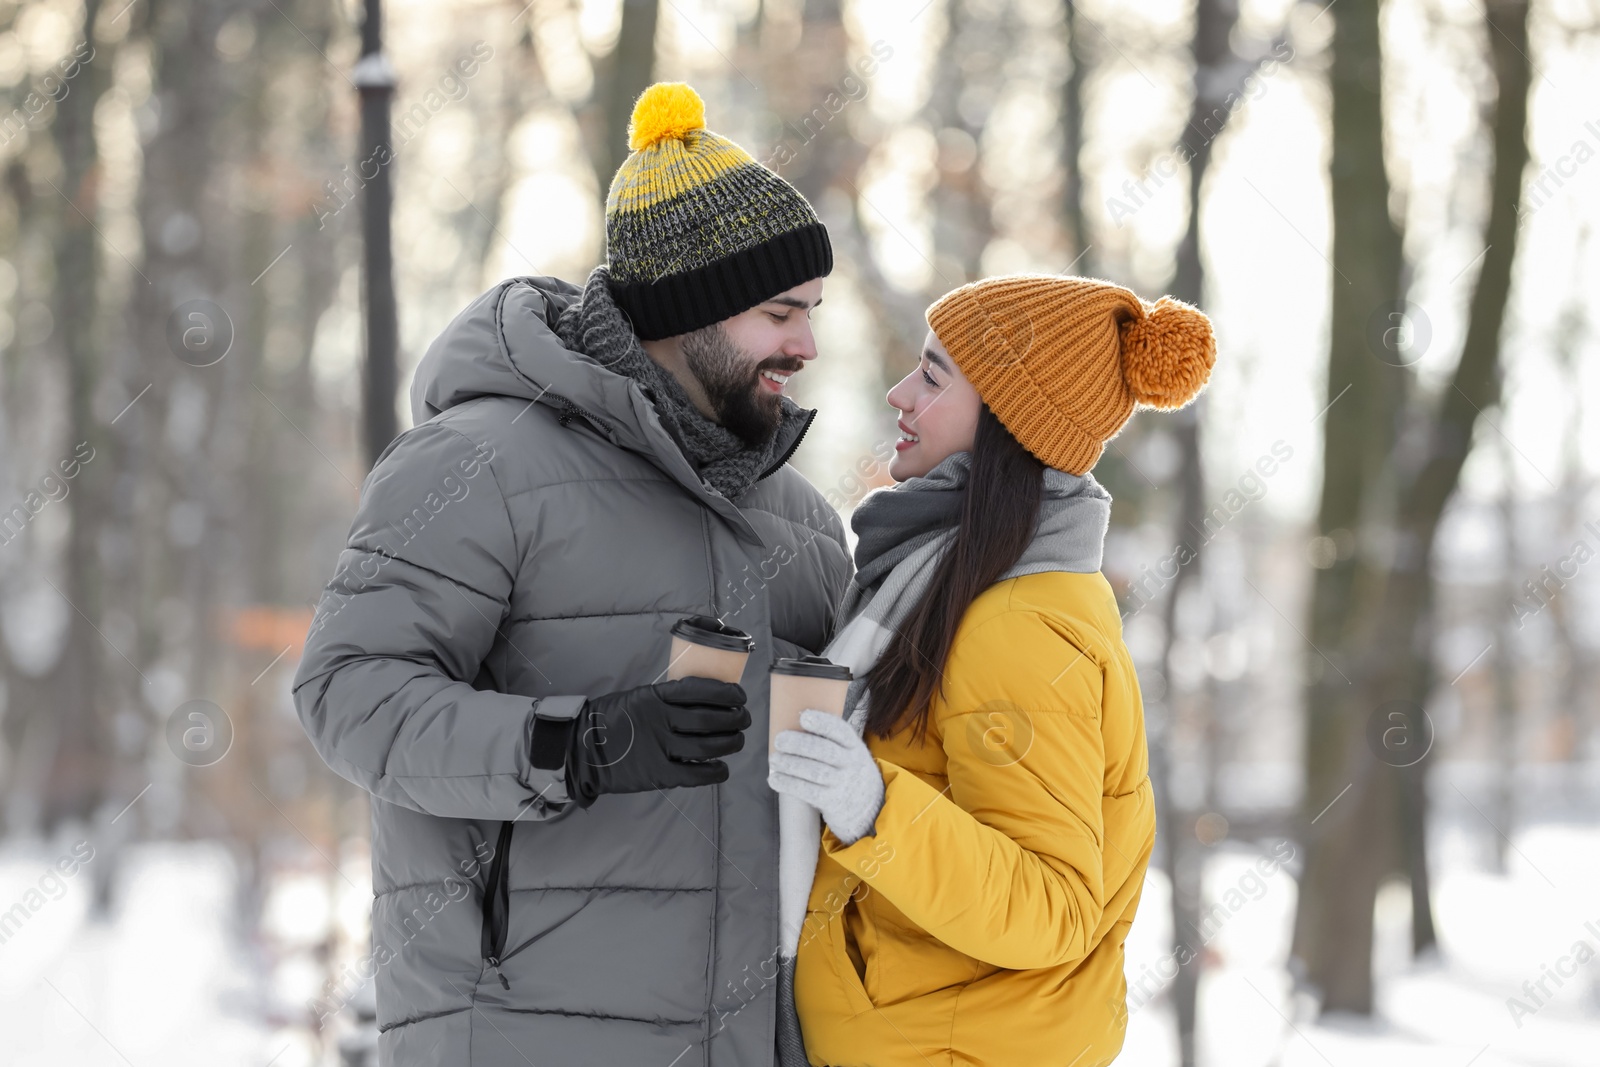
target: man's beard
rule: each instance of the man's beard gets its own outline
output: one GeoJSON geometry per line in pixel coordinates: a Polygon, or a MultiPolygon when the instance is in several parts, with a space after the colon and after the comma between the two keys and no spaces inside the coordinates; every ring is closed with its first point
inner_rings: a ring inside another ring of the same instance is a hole
{"type": "Polygon", "coordinates": [[[777,356],[757,363],[741,352],[718,323],[685,335],[680,345],[687,364],[705,391],[714,411],[715,420],[751,447],[760,447],[771,440],[782,420],[781,394],[768,391],[759,381],[762,370],[785,372],[801,369],[802,360],[777,356]]]}

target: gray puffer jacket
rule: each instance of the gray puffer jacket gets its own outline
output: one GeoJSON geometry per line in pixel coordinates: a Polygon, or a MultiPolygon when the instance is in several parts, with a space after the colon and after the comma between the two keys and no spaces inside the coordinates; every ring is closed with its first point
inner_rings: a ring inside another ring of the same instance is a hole
{"type": "Polygon", "coordinates": [[[465,1067],[751,1067],[773,1063],[778,934],[776,797],[767,784],[768,666],[773,658],[818,651],[831,635],[834,608],[852,572],[841,521],[819,492],[786,463],[815,413],[790,421],[772,467],[735,502],[704,486],[635,383],[562,346],[550,327],[580,290],[552,278],[516,278],[496,286],[465,309],[430,347],[411,386],[415,427],[396,439],[367,478],[345,551],[320,603],[293,686],[298,713],[318,752],[335,771],[373,794],[373,951],[383,1064],[465,1067]],[[563,773],[530,768],[531,714],[575,715],[585,698],[662,679],[672,622],[692,613],[719,616],[757,640],[743,680],[753,723],[723,785],[601,796],[586,810],[569,801],[563,773]]]}

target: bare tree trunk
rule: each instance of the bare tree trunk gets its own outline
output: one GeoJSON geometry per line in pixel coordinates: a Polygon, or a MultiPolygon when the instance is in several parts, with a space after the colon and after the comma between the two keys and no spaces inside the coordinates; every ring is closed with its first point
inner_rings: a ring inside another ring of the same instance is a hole
{"type": "Polygon", "coordinates": [[[393,152],[390,136],[390,106],[395,84],[394,71],[382,47],[382,0],[364,0],[361,57],[352,76],[360,95],[361,133],[357,172],[365,182],[362,192],[363,253],[362,287],[365,354],[363,382],[363,433],[367,466],[373,466],[398,433],[396,410],[398,329],[391,236],[393,152]]]}
{"type": "MultiPolygon", "coordinates": [[[[1412,905],[1411,939],[1413,958],[1430,952],[1436,947],[1437,937],[1431,905],[1431,879],[1427,850],[1427,784],[1434,754],[1429,750],[1415,764],[1399,769],[1398,777],[1400,809],[1398,815],[1401,856],[1400,871],[1407,879],[1412,905]]],[[[1433,689],[1436,677],[1432,658],[1433,636],[1436,631],[1435,584],[1429,567],[1428,575],[1415,610],[1414,632],[1419,635],[1415,678],[1416,706],[1420,709],[1433,689]]],[[[1430,727],[1424,729],[1425,738],[1431,743],[1432,733],[1430,727]]]]}
{"type": "MultiPolygon", "coordinates": [[[[1497,612],[1491,663],[1493,674],[1493,703],[1490,717],[1494,731],[1495,774],[1491,811],[1497,833],[1493,836],[1495,870],[1503,875],[1507,870],[1507,839],[1516,825],[1515,799],[1515,778],[1518,763],[1517,736],[1519,689],[1517,678],[1518,658],[1512,646],[1513,624],[1508,612],[1497,612]]],[[[1515,598],[1517,579],[1522,570],[1517,532],[1518,513],[1516,459],[1508,443],[1501,437],[1495,446],[1504,481],[1498,501],[1498,508],[1502,531],[1502,571],[1495,603],[1509,603],[1515,598]]]]}
{"type": "MultiPolygon", "coordinates": [[[[226,257],[236,212],[221,200],[217,171],[228,151],[217,135],[224,98],[215,36],[232,10],[224,1],[180,5],[159,0],[130,10],[141,46],[149,48],[152,95],[161,102],[161,121],[143,143],[143,168],[132,208],[141,233],[140,277],[122,313],[129,344],[120,347],[116,378],[131,404],[116,421],[116,444],[106,462],[125,489],[115,497],[114,532],[121,562],[113,578],[115,602],[138,626],[137,663],[168,661],[183,673],[182,700],[213,693],[212,682],[220,680],[223,652],[215,611],[230,546],[228,523],[239,520],[229,502],[236,468],[231,458],[244,448],[247,421],[236,417],[240,364],[251,356],[233,340],[235,326],[247,321],[248,307],[228,285],[238,274],[226,257]],[[177,635],[170,604],[186,607],[177,635]]],[[[131,797],[152,780],[149,766],[160,766],[187,790],[194,780],[165,764],[127,764],[120,792],[131,797]]],[[[154,707],[152,753],[165,748],[159,733],[174,707],[154,707]]],[[[137,826],[149,810],[143,805],[129,813],[127,825],[137,826]]],[[[143,695],[143,678],[131,681],[143,695]]]]}
{"type": "Polygon", "coordinates": [[[961,102],[971,89],[987,90],[988,99],[997,98],[1003,58],[1012,51],[1013,32],[1006,23],[1010,11],[1003,7],[992,17],[979,17],[957,0],[948,5],[948,28],[937,58],[928,113],[940,141],[938,182],[930,195],[933,235],[934,287],[940,294],[979,277],[982,254],[995,236],[990,191],[982,176],[980,140],[988,116],[964,115],[961,102]]]}
{"type": "Polygon", "coordinates": [[[1080,276],[1096,276],[1097,270],[1088,229],[1084,182],[1081,163],[1083,148],[1085,86],[1091,65],[1091,57],[1084,38],[1084,24],[1079,21],[1076,0],[1063,0],[1063,22],[1071,67],[1063,85],[1060,110],[1062,133],[1062,166],[1063,170],[1062,213],[1072,272],[1080,276]]]}
{"type": "Polygon", "coordinates": [[[778,102],[778,110],[787,120],[783,132],[793,138],[794,149],[778,168],[781,174],[816,206],[820,206],[829,188],[853,187],[866,154],[862,147],[853,143],[842,115],[837,120],[823,103],[848,70],[849,38],[844,26],[841,0],[802,0],[800,40],[781,57],[769,54],[763,57],[764,89],[769,100],[778,102]]]}
{"type": "MultiPolygon", "coordinates": [[[[506,145],[521,119],[551,98],[530,39],[525,45],[518,44],[506,54],[496,56],[496,62],[513,68],[497,72],[497,95],[476,111],[482,134],[471,156],[470,186],[465,188],[476,206],[463,206],[455,226],[463,235],[460,263],[464,269],[482,273],[491,248],[500,237],[507,195],[515,178],[506,145]]],[[[608,174],[598,187],[602,199],[607,189],[608,174]]]]}
{"type": "MultiPolygon", "coordinates": [[[[1165,713],[1160,717],[1161,725],[1150,738],[1150,758],[1159,827],[1157,839],[1162,845],[1161,859],[1171,882],[1170,907],[1174,958],[1180,962],[1170,991],[1177,1031],[1180,1067],[1195,1067],[1199,954],[1184,951],[1191,933],[1198,930],[1201,894],[1201,858],[1196,855],[1195,812],[1180,807],[1174,795],[1174,738],[1177,730],[1179,697],[1173,678],[1172,653],[1176,643],[1177,606],[1187,584],[1201,580],[1203,557],[1198,555],[1191,562],[1179,568],[1162,605],[1163,643],[1160,664],[1166,684],[1165,713]]],[[[1197,403],[1175,412],[1169,420],[1182,460],[1178,478],[1178,534],[1180,543],[1187,542],[1203,520],[1205,491],[1199,444],[1197,403]]]]}
{"type": "Polygon", "coordinates": [[[1396,410],[1403,374],[1369,346],[1366,326],[1371,317],[1401,312],[1402,239],[1388,213],[1389,185],[1384,165],[1378,0],[1348,0],[1336,14],[1331,63],[1332,137],[1330,180],[1332,191],[1331,329],[1323,435],[1324,472],[1317,528],[1323,537],[1354,539],[1358,548],[1346,559],[1332,559],[1313,576],[1307,631],[1305,787],[1299,835],[1307,847],[1290,962],[1296,978],[1321,994],[1326,1008],[1370,1011],[1372,903],[1381,876],[1395,853],[1392,792],[1379,795],[1389,779],[1373,774],[1361,732],[1370,709],[1349,673],[1348,628],[1362,589],[1376,582],[1383,562],[1366,558],[1369,548],[1359,536],[1372,490],[1396,438],[1396,410]],[[1355,769],[1365,770],[1359,792],[1353,787],[1355,769]]]}
{"type": "MultiPolygon", "coordinates": [[[[89,462],[64,501],[70,524],[62,567],[42,567],[57,574],[58,593],[68,601],[71,610],[66,647],[46,678],[40,680],[42,701],[26,709],[30,714],[50,716],[57,724],[42,814],[46,830],[66,819],[88,819],[106,797],[108,764],[105,659],[112,654],[98,631],[105,598],[97,543],[105,520],[107,483],[104,466],[89,462]]],[[[67,366],[69,449],[84,441],[101,451],[107,441],[92,410],[103,369],[98,308],[102,259],[96,226],[101,165],[95,138],[94,109],[111,83],[112,49],[101,44],[96,58],[84,67],[73,90],[60,99],[50,133],[60,162],[58,216],[51,309],[58,334],[52,342],[67,366]]],[[[99,0],[85,0],[80,28],[84,40],[93,41],[99,0]]]]}
{"type": "Polygon", "coordinates": [[[1241,88],[1245,71],[1254,67],[1235,56],[1229,42],[1238,20],[1238,0],[1197,0],[1194,37],[1191,46],[1195,66],[1191,113],[1179,140],[1188,163],[1189,177],[1189,212],[1185,233],[1178,247],[1172,289],[1174,297],[1198,304],[1202,298],[1203,276],[1200,245],[1200,212],[1202,184],[1210,162],[1214,140],[1220,134],[1230,114],[1227,105],[1227,97],[1241,88]]]}
{"type": "MultiPolygon", "coordinates": [[[[1414,633],[1420,646],[1381,641],[1372,647],[1382,657],[1410,654],[1418,664],[1404,673],[1422,675],[1412,701],[1425,703],[1431,658],[1432,552],[1443,511],[1455,491],[1482,409],[1501,404],[1501,335],[1509,300],[1517,240],[1517,215],[1529,153],[1526,133],[1531,64],[1528,58],[1528,0],[1490,0],[1486,10],[1487,35],[1498,95],[1489,130],[1496,155],[1491,181],[1491,208],[1485,231],[1486,254],[1469,306],[1467,334],[1453,380],[1430,424],[1428,459],[1403,488],[1401,519],[1402,544],[1416,544],[1423,560],[1401,585],[1422,584],[1421,594],[1389,599],[1400,617],[1390,633],[1414,633]]],[[[1413,879],[1413,946],[1418,952],[1435,944],[1424,839],[1411,841],[1407,863],[1413,879]]],[[[1424,804],[1423,774],[1427,761],[1418,765],[1408,795],[1419,808],[1424,804]]],[[[1426,826],[1425,810],[1409,821],[1419,829],[1426,826]]]]}
{"type": "MultiPolygon", "coordinates": [[[[1163,607],[1164,635],[1161,663],[1168,686],[1167,726],[1154,741],[1161,757],[1155,761],[1159,821],[1166,827],[1163,857],[1172,886],[1171,900],[1173,952],[1181,962],[1171,988],[1181,1067],[1194,1067],[1196,1059],[1197,996],[1201,954],[1180,952],[1192,930],[1198,936],[1201,911],[1201,881],[1203,857],[1196,848],[1195,822],[1198,812],[1180,810],[1173,797],[1172,740],[1176,724],[1177,695],[1172,687],[1176,605],[1186,580],[1199,574],[1199,560],[1180,569],[1163,607]]],[[[1211,157],[1211,143],[1230,113],[1222,104],[1232,82],[1243,82],[1242,62],[1228,44],[1238,18],[1237,0],[1197,0],[1192,51],[1195,64],[1191,113],[1179,141],[1189,168],[1189,218],[1176,255],[1176,270],[1169,289],[1174,297],[1198,305],[1204,297],[1204,272],[1201,254],[1201,190],[1211,157]],[[1214,132],[1206,134],[1208,116],[1219,116],[1214,132]]],[[[1181,456],[1177,537],[1187,542],[1202,525],[1206,491],[1201,455],[1200,427],[1207,404],[1204,398],[1174,414],[1169,424],[1181,456]]],[[[1208,719],[1215,706],[1202,698],[1198,707],[1208,719]]]]}
{"type": "MultiPolygon", "coordinates": [[[[854,73],[849,63],[851,41],[844,25],[841,0],[803,0],[799,41],[777,54],[770,33],[759,33],[762,53],[757,61],[761,90],[784,120],[779,147],[769,164],[805,196],[829,225],[835,248],[836,271],[842,265],[861,280],[857,291],[871,311],[884,341],[879,384],[894,380],[886,369],[920,351],[926,328],[923,301],[900,294],[883,276],[873,256],[861,215],[872,210],[861,201],[859,179],[870,150],[850,136],[848,113],[833,113],[827,105],[831,95],[838,104],[841,80],[854,73]],[[848,204],[848,217],[828,218],[830,206],[848,204]]],[[[867,106],[862,101],[843,105],[850,108],[867,106]]]]}
{"type": "Polygon", "coordinates": [[[599,190],[603,199],[613,177],[629,153],[628,130],[633,106],[637,98],[654,80],[656,39],[660,0],[622,0],[621,26],[615,49],[601,65],[596,77],[600,120],[594,159],[599,190]]]}
{"type": "MultiPolygon", "coordinates": [[[[1321,588],[1314,604],[1312,641],[1334,621],[1356,657],[1340,657],[1353,669],[1338,682],[1313,688],[1308,761],[1308,811],[1333,800],[1341,777],[1351,784],[1351,796],[1333,805],[1310,837],[1293,953],[1322,995],[1324,1011],[1372,1012],[1372,907],[1381,877],[1397,867],[1413,872],[1413,901],[1426,900],[1425,841],[1404,839],[1397,828],[1426,825],[1421,778],[1425,760],[1394,774],[1387,753],[1363,743],[1368,717],[1395,700],[1421,712],[1429,680],[1431,577],[1429,564],[1440,517],[1458,482],[1480,411],[1499,402],[1499,347],[1516,243],[1516,211],[1528,155],[1525,137],[1529,72],[1525,0],[1492,0],[1487,9],[1488,37],[1498,91],[1491,132],[1495,155],[1482,269],[1469,304],[1467,335],[1453,377],[1424,424],[1425,448],[1391,459],[1394,513],[1391,558],[1377,560],[1360,598],[1321,588]]],[[[1335,218],[1334,320],[1329,379],[1331,390],[1347,377],[1362,378],[1349,364],[1359,357],[1357,332],[1374,311],[1394,304],[1344,305],[1345,291],[1367,289],[1378,272],[1372,260],[1341,255],[1339,240],[1353,227],[1355,237],[1380,235],[1380,251],[1394,235],[1383,198],[1370,189],[1350,202],[1341,184],[1382,170],[1378,67],[1362,70],[1377,54],[1375,5],[1359,2],[1343,9],[1335,30],[1333,179],[1335,218]],[[1346,45],[1362,45],[1354,54],[1367,59],[1350,67],[1339,58],[1346,45]]],[[[1335,405],[1328,413],[1324,521],[1335,489],[1365,489],[1373,483],[1336,463],[1341,448],[1363,444],[1336,437],[1336,427],[1351,434],[1361,404],[1335,405]]],[[[1420,937],[1431,938],[1431,918],[1423,908],[1420,937]]],[[[1373,436],[1370,416],[1361,424],[1362,433],[1373,436]]]]}
{"type": "MultiPolygon", "coordinates": [[[[1564,732],[1567,759],[1578,766],[1589,757],[1595,724],[1586,695],[1591,692],[1589,679],[1593,673],[1588,647],[1576,635],[1569,596],[1557,594],[1550,603],[1551,618],[1562,660],[1562,681],[1558,698],[1558,716],[1564,732]]],[[[1586,473],[1582,454],[1581,433],[1584,422],[1586,396],[1574,388],[1572,395],[1574,407],[1564,431],[1562,481],[1558,494],[1561,543],[1571,545],[1569,538],[1589,541],[1580,528],[1580,508],[1588,496],[1593,479],[1586,473]]],[[[1569,381],[1578,381],[1578,351],[1582,342],[1588,293],[1575,293],[1558,325],[1555,348],[1559,366],[1569,381]]],[[[1569,800],[1579,801],[1583,792],[1579,775],[1568,774],[1569,800]]],[[[1575,248],[1577,262],[1583,262],[1589,239],[1586,232],[1575,248]]],[[[1513,587],[1508,603],[1522,599],[1522,589],[1513,587]]]]}

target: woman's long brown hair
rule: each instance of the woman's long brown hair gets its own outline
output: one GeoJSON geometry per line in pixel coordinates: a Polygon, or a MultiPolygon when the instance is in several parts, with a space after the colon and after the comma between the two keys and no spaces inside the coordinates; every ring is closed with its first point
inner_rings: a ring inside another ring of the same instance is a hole
{"type": "Polygon", "coordinates": [[[1035,533],[1042,499],[1044,464],[1027,451],[1010,433],[986,405],[981,406],[972,453],[972,461],[953,544],[937,566],[929,588],[901,628],[896,631],[867,677],[870,705],[865,731],[886,738],[908,717],[918,743],[925,739],[931,702],[942,683],[943,671],[959,625],[969,605],[1019,559],[1035,533]]]}

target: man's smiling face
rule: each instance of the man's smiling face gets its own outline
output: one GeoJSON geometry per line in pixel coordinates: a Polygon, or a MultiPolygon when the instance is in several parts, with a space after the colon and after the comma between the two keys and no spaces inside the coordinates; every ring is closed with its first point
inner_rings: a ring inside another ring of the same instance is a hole
{"type": "Polygon", "coordinates": [[[753,447],[769,441],[781,422],[781,398],[788,380],[817,355],[809,314],[822,300],[823,279],[817,278],[792,288],[737,315],[677,339],[685,367],[699,388],[700,396],[690,387],[691,396],[702,411],[753,447]]]}

